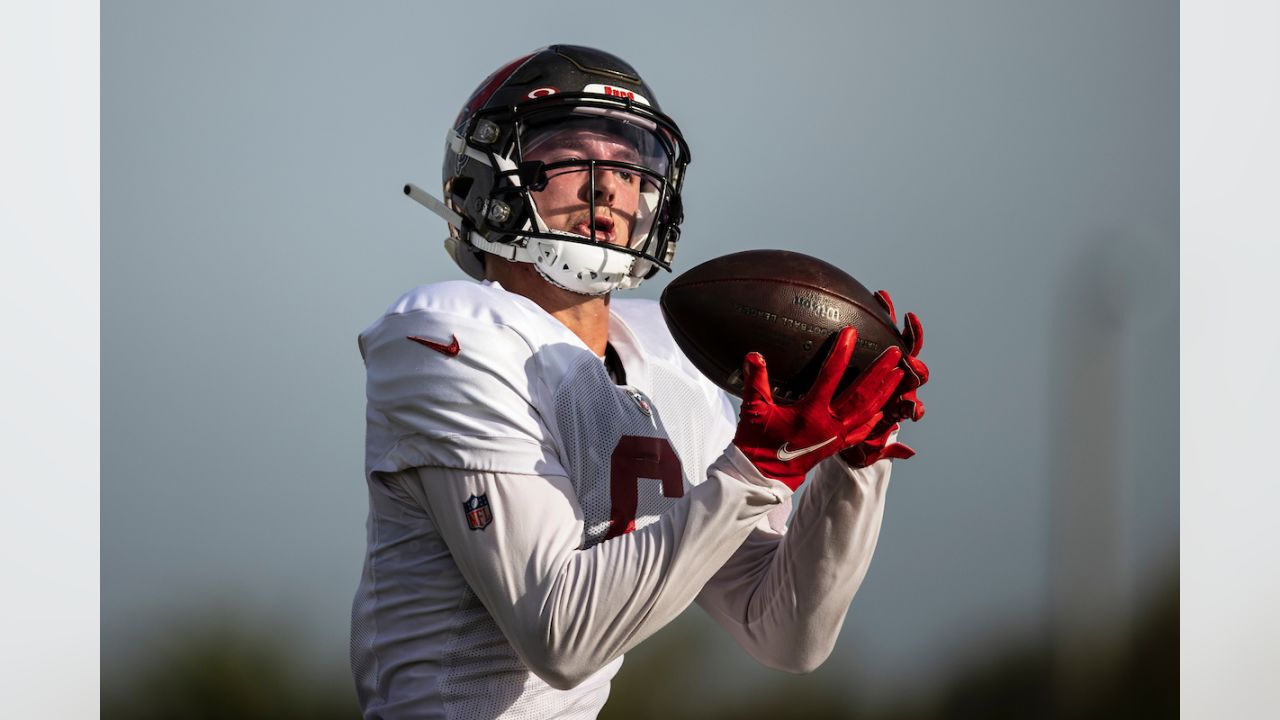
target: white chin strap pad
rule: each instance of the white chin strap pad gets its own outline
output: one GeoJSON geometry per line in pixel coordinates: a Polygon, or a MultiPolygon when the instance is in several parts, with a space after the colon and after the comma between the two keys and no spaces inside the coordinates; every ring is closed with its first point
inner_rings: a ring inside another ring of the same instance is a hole
{"type": "Polygon", "coordinates": [[[628,278],[636,258],[632,255],[614,250],[602,245],[585,244],[581,242],[528,238],[528,247],[535,252],[534,262],[541,275],[554,285],[576,293],[592,296],[604,295],[618,288],[628,278]]]}

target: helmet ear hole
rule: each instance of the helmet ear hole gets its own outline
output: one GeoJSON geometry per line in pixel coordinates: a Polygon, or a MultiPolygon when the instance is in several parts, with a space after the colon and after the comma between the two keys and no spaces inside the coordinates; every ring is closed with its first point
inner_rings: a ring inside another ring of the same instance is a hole
{"type": "Polygon", "coordinates": [[[518,170],[518,175],[523,186],[533,192],[544,191],[549,180],[543,161],[533,160],[527,160],[520,163],[518,170]]]}
{"type": "Polygon", "coordinates": [[[676,227],[671,228],[676,230],[676,237],[671,240],[673,241],[678,238],[678,226],[683,222],[684,216],[681,195],[677,192],[671,195],[665,210],[665,215],[664,220],[676,227]]]}
{"type": "Polygon", "coordinates": [[[446,183],[445,188],[445,192],[446,196],[456,196],[456,202],[459,207],[465,207],[467,198],[474,182],[474,178],[463,176],[455,176],[446,183]]]}

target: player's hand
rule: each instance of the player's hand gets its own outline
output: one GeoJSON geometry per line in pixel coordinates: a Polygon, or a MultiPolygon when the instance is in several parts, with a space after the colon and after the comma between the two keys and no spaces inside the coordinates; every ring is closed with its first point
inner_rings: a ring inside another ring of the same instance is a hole
{"type": "Polygon", "coordinates": [[[734,443],[764,476],[779,480],[794,490],[803,483],[806,473],[824,459],[864,441],[884,416],[882,409],[904,377],[904,370],[898,367],[903,354],[896,346],[887,350],[833,401],[832,396],[852,357],[857,335],[855,328],[847,327],[840,332],[811,389],[801,400],[793,404],[779,405],[774,403],[764,358],[758,353],[750,353],[745,357],[743,402],[734,443]]]}
{"type": "MultiPolygon", "coordinates": [[[[854,468],[866,467],[882,459],[908,459],[916,452],[906,444],[889,443],[890,436],[899,429],[899,423],[904,420],[918,421],[924,416],[925,408],[917,395],[919,388],[929,380],[929,368],[918,356],[923,346],[922,324],[916,314],[908,312],[901,333],[907,347],[907,352],[902,359],[902,365],[905,372],[898,391],[890,398],[883,409],[884,417],[873,430],[865,441],[842,452],[841,457],[854,468]]],[[[887,291],[881,290],[876,293],[876,297],[889,314],[896,327],[897,318],[894,306],[887,291]]]]}
{"type": "Polygon", "coordinates": [[[905,444],[889,442],[890,436],[900,428],[898,422],[886,425],[883,419],[872,432],[870,436],[862,442],[841,452],[840,456],[851,466],[857,468],[867,467],[883,459],[906,459],[911,457],[915,454],[914,450],[905,444]]]}
{"type": "MultiPolygon", "coordinates": [[[[886,418],[891,424],[907,420],[918,421],[925,415],[925,407],[918,397],[918,389],[929,380],[929,370],[926,364],[918,357],[923,345],[922,325],[917,315],[908,311],[901,334],[908,350],[903,359],[903,366],[906,372],[899,390],[884,409],[886,418]]],[[[898,322],[894,306],[887,291],[879,290],[876,294],[877,299],[889,314],[895,326],[898,322]]]]}

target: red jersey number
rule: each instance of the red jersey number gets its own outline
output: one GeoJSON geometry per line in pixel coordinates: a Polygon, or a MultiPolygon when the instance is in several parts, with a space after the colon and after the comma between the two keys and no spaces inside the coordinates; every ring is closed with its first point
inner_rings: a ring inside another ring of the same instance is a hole
{"type": "Polygon", "coordinates": [[[641,480],[657,480],[661,482],[662,496],[669,498],[683,497],[682,464],[666,438],[644,437],[628,435],[621,437],[611,456],[611,508],[609,528],[605,540],[631,532],[635,529],[635,519],[638,503],[638,485],[641,480]]]}

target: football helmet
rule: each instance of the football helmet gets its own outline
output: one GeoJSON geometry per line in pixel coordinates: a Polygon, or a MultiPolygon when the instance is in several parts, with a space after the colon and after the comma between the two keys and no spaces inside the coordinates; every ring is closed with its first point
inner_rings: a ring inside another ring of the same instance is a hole
{"type": "Polygon", "coordinates": [[[475,279],[484,279],[483,253],[534,264],[545,279],[562,288],[589,296],[635,287],[661,269],[670,270],[683,218],[680,192],[691,153],[676,123],[661,112],[653,92],[630,65],[609,53],[581,46],[553,45],[507,63],[487,78],[464,105],[447,135],[443,169],[443,203],[411,185],[404,191],[450,222],[446,249],[461,268],[475,279]],[[571,230],[548,227],[548,219],[564,208],[538,206],[552,204],[550,187],[571,188],[573,219],[560,214],[555,224],[572,226],[571,230]],[[612,192],[619,187],[628,200],[615,202],[612,192]]]}

